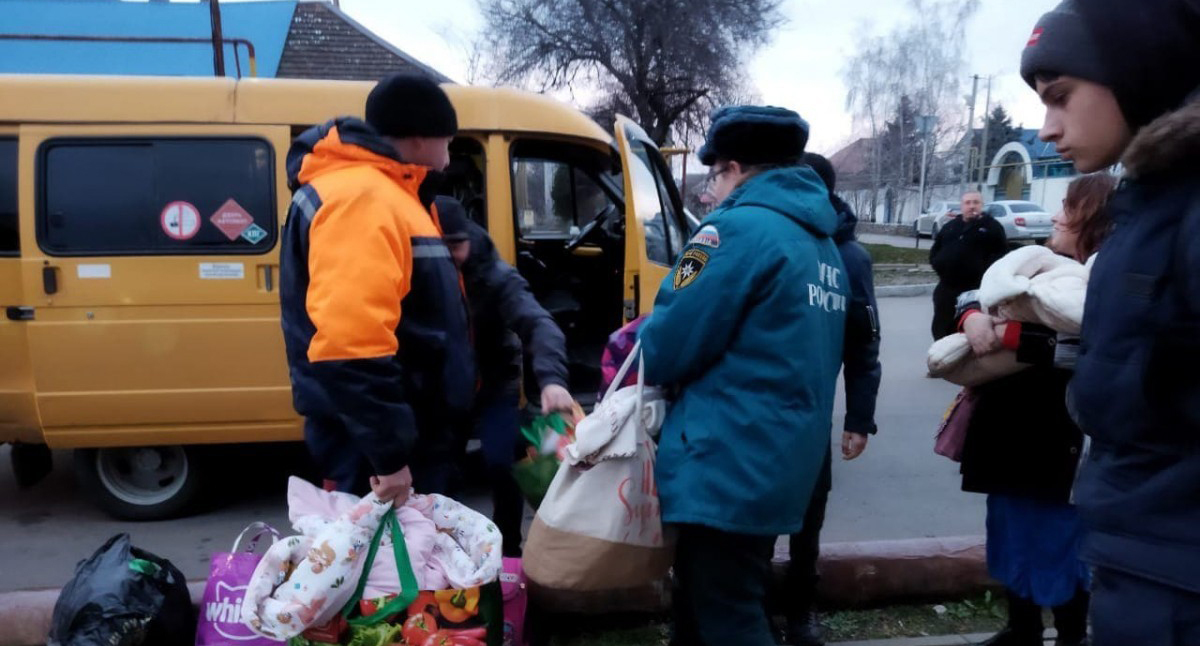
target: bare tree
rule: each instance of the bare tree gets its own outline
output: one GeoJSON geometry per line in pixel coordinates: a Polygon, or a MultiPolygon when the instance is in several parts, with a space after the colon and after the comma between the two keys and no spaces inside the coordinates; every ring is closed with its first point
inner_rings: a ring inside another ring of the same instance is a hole
{"type": "Polygon", "coordinates": [[[881,131],[887,117],[895,110],[899,97],[891,86],[893,82],[889,66],[892,62],[889,47],[881,37],[865,39],[857,54],[851,59],[842,75],[848,88],[846,105],[857,122],[866,124],[869,129],[871,146],[869,154],[873,180],[869,203],[872,220],[877,212],[879,188],[883,185],[882,168],[881,131]]]}
{"type": "Polygon", "coordinates": [[[909,145],[891,146],[893,155],[884,154],[884,125],[889,123],[890,136],[906,142],[914,135],[910,130],[913,124],[906,115],[910,110],[913,116],[933,116],[937,125],[929,138],[932,146],[950,139],[961,130],[958,97],[963,75],[966,24],[979,8],[981,0],[909,0],[910,22],[894,28],[888,35],[865,38],[842,72],[847,88],[847,106],[856,120],[856,127],[868,131],[874,144],[871,159],[875,186],[870,200],[872,217],[876,211],[878,192],[883,191],[904,203],[904,195],[911,187],[911,178],[919,176],[920,159],[909,145]],[[910,104],[902,109],[902,100],[910,104]]]}
{"type": "Polygon", "coordinates": [[[543,90],[581,85],[600,90],[603,97],[591,111],[599,117],[624,110],[641,123],[655,143],[664,144],[679,126],[686,137],[710,108],[745,91],[743,60],[767,42],[770,33],[783,22],[779,0],[480,0],[486,26],[482,36],[492,54],[489,76],[502,83],[531,84],[543,90]]]}

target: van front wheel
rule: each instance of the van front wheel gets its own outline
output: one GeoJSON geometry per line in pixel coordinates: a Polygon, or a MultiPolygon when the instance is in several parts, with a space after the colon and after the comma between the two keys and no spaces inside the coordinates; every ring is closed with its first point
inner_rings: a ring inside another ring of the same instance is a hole
{"type": "Polygon", "coordinates": [[[75,468],[81,485],[94,496],[99,506],[112,516],[124,520],[155,520],[176,517],[186,513],[200,494],[200,471],[195,452],[182,446],[162,446],[158,447],[130,447],[75,450],[75,468]]]}

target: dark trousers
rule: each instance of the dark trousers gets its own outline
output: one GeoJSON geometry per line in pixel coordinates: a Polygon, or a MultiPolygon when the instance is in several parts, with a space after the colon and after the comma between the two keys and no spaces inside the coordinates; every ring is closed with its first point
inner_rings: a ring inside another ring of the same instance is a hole
{"type": "Polygon", "coordinates": [[[476,428],[489,484],[492,491],[493,519],[503,538],[503,556],[516,557],[521,556],[522,528],[524,513],[524,498],[512,474],[512,468],[517,456],[519,425],[519,394],[513,391],[483,400],[477,409],[476,428]]]}
{"type": "Polygon", "coordinates": [[[1101,567],[1094,569],[1092,596],[1093,646],[1200,646],[1200,594],[1156,583],[1140,577],[1101,567]]]}
{"type": "Polygon", "coordinates": [[[832,480],[831,473],[832,453],[827,453],[823,466],[809,503],[801,531],[788,537],[790,558],[785,577],[785,588],[780,594],[784,614],[790,622],[802,620],[815,608],[817,597],[817,586],[820,579],[817,568],[820,549],[820,533],[823,527],[832,480]]]}
{"type": "Polygon", "coordinates": [[[774,646],[774,641],[764,605],[775,541],[775,536],[767,536],[735,534],[697,525],[678,525],[675,567],[676,586],[673,598],[674,630],[670,646],[774,646]]]}
{"type": "MultiPolygon", "coordinates": [[[[365,455],[360,451],[338,418],[305,418],[305,443],[322,477],[333,482],[336,491],[362,496],[370,492],[370,477],[376,475],[365,455]]],[[[435,455],[418,456],[409,466],[412,473],[416,492],[450,495],[455,491],[458,479],[457,467],[449,454],[441,452],[435,455]]]]}
{"type": "Polygon", "coordinates": [[[936,287],[933,294],[934,314],[931,326],[932,337],[936,340],[957,332],[957,322],[955,318],[958,297],[963,290],[940,283],[936,287]]]}

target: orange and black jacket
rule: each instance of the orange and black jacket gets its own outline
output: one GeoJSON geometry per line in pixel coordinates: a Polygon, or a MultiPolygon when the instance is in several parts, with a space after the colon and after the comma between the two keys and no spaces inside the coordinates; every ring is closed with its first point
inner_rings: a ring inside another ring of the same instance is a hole
{"type": "Polygon", "coordinates": [[[309,428],[318,433],[326,422],[331,442],[347,435],[378,474],[388,474],[452,447],[452,425],[470,410],[475,384],[475,370],[469,335],[468,316],[459,278],[435,218],[417,196],[428,169],[400,162],[393,149],[367,124],[354,118],[340,118],[307,131],[294,140],[286,163],[293,197],[284,230],[281,254],[281,294],[282,320],[296,411],[309,419],[309,428]]]}

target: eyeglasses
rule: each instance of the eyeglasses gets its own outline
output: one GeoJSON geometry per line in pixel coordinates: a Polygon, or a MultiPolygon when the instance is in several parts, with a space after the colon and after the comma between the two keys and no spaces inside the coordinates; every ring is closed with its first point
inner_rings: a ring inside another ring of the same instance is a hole
{"type": "Polygon", "coordinates": [[[713,167],[706,176],[704,183],[705,188],[711,187],[715,183],[716,179],[730,170],[728,165],[721,168],[713,167]]]}

